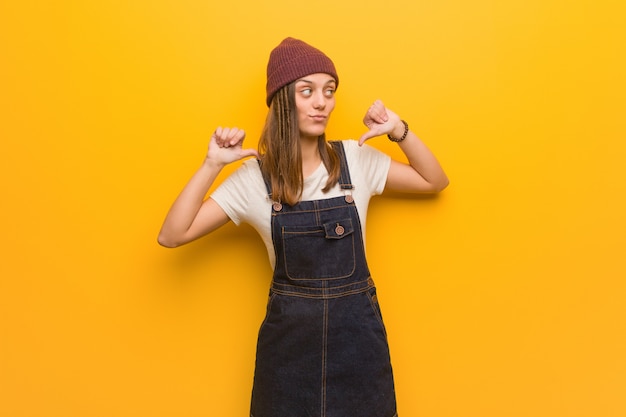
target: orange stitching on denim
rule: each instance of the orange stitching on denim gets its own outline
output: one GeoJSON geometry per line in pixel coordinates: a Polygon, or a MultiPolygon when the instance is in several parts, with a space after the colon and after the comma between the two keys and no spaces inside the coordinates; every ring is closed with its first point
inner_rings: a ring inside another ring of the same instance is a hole
{"type": "Polygon", "coordinates": [[[328,302],[326,299],[324,302],[323,333],[323,337],[322,364],[322,390],[321,397],[322,401],[321,406],[321,417],[326,417],[326,376],[327,354],[327,343],[328,321],[328,302]]]}
{"type": "Polygon", "coordinates": [[[334,299],[357,294],[368,291],[369,288],[363,288],[361,289],[356,289],[352,291],[347,291],[342,293],[336,294],[330,294],[326,293],[322,294],[309,294],[292,291],[285,291],[276,289],[274,290],[276,294],[303,298],[314,299],[334,299]]]}
{"type": "MultiPolygon", "coordinates": [[[[291,214],[308,213],[315,213],[323,211],[327,211],[338,208],[350,208],[355,207],[355,206],[351,204],[349,206],[346,202],[346,204],[339,205],[321,208],[314,208],[312,209],[287,211],[275,212],[276,216],[282,216],[291,214]]],[[[337,197],[335,198],[339,198],[341,197],[337,197]]]]}
{"type": "MultiPolygon", "coordinates": [[[[287,277],[295,281],[312,280],[332,280],[345,278],[349,277],[353,275],[356,269],[355,239],[353,234],[350,235],[352,243],[352,268],[349,273],[344,274],[339,276],[319,277],[312,277],[296,278],[290,275],[287,263],[286,251],[283,250],[282,257],[283,259],[284,269],[287,277]]],[[[281,237],[283,241],[283,247],[286,247],[285,236],[284,229],[281,237]]]]}
{"type": "Polygon", "coordinates": [[[266,314],[264,319],[260,326],[259,330],[259,334],[263,328],[268,320],[270,315],[271,307],[276,296],[276,293],[272,292],[269,297],[268,302],[266,308],[266,314]]]}
{"type": "Polygon", "coordinates": [[[321,223],[320,214],[321,209],[320,211],[319,205],[317,201],[314,201],[315,213],[316,220],[316,224],[320,224],[321,223]]]}
{"type": "MultiPolygon", "coordinates": [[[[369,275],[366,279],[359,281],[352,282],[344,285],[328,287],[328,289],[335,290],[343,288],[358,286],[362,285],[367,282],[369,288],[373,287],[374,285],[373,279],[369,275]]],[[[293,285],[273,282],[272,283],[273,286],[277,286],[284,287],[300,289],[304,287],[297,285],[293,285]]],[[[304,288],[315,290],[321,290],[321,288],[307,287],[304,288]]],[[[368,288],[363,288],[366,289],[368,288]]]]}
{"type": "Polygon", "coordinates": [[[272,282],[271,287],[273,292],[277,294],[312,299],[333,299],[365,292],[375,287],[372,279],[369,276],[367,280],[360,281],[335,287],[318,288],[295,286],[287,284],[272,282]],[[333,292],[337,290],[340,292],[333,292]],[[362,285],[367,284],[367,286],[362,285]]]}
{"type": "Polygon", "coordinates": [[[377,301],[377,296],[375,301],[374,299],[375,295],[372,295],[370,291],[366,292],[368,298],[370,302],[371,307],[377,320],[381,326],[382,330],[385,335],[385,337],[387,336],[386,329],[382,319],[382,316],[379,310],[379,305],[377,301]]]}

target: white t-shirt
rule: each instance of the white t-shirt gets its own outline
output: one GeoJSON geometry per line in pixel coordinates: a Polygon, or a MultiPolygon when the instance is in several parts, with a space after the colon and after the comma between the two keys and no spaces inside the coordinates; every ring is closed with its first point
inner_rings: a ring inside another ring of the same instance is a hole
{"type": "MultiPolygon", "coordinates": [[[[302,201],[325,199],[340,196],[351,193],[354,198],[362,227],[363,237],[365,241],[365,228],[367,211],[370,198],[383,192],[391,161],[389,156],[366,144],[360,147],[356,140],[343,140],[343,144],[354,190],[342,190],[338,184],[326,193],[322,192],[328,178],[328,173],[323,163],[308,177],[304,179],[302,201]]],[[[260,235],[267,249],[270,262],[273,268],[275,264],[275,256],[271,233],[271,224],[272,200],[269,198],[257,159],[250,159],[245,162],[222,183],[210,196],[225,212],[237,226],[243,222],[248,223],[254,227],[260,235]]]]}

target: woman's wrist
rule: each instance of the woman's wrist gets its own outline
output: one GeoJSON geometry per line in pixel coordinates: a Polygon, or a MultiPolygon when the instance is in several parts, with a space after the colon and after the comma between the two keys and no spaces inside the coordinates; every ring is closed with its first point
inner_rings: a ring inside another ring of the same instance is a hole
{"type": "Polygon", "coordinates": [[[226,164],[216,161],[208,157],[206,157],[203,162],[202,166],[211,170],[221,171],[222,169],[226,164]]]}
{"type": "Polygon", "coordinates": [[[409,130],[408,124],[405,120],[400,120],[400,123],[397,124],[391,132],[387,135],[390,140],[394,142],[401,142],[405,139],[407,135],[409,130]]]}

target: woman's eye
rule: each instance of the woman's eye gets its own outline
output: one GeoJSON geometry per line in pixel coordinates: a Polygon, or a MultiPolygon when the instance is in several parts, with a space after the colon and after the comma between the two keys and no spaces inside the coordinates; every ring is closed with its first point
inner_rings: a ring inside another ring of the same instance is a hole
{"type": "Polygon", "coordinates": [[[307,96],[311,95],[312,91],[310,88],[306,88],[306,89],[301,90],[301,93],[306,96],[307,96]]]}
{"type": "Polygon", "coordinates": [[[326,95],[330,97],[333,96],[333,95],[335,91],[334,89],[329,89],[325,91],[326,95]]]}

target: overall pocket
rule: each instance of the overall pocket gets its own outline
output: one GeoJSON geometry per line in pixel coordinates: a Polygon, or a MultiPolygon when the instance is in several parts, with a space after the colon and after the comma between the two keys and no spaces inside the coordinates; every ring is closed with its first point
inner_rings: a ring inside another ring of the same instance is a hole
{"type": "Polygon", "coordinates": [[[386,339],[386,329],[383,321],[382,314],[380,306],[376,292],[376,288],[370,288],[366,293],[369,300],[372,311],[376,319],[380,326],[382,331],[386,339]]]}
{"type": "Polygon", "coordinates": [[[283,226],[282,231],[282,236],[284,252],[284,263],[287,276],[294,280],[313,280],[345,278],[353,274],[355,267],[355,260],[354,227],[351,219],[347,218],[314,226],[283,226]]]}

